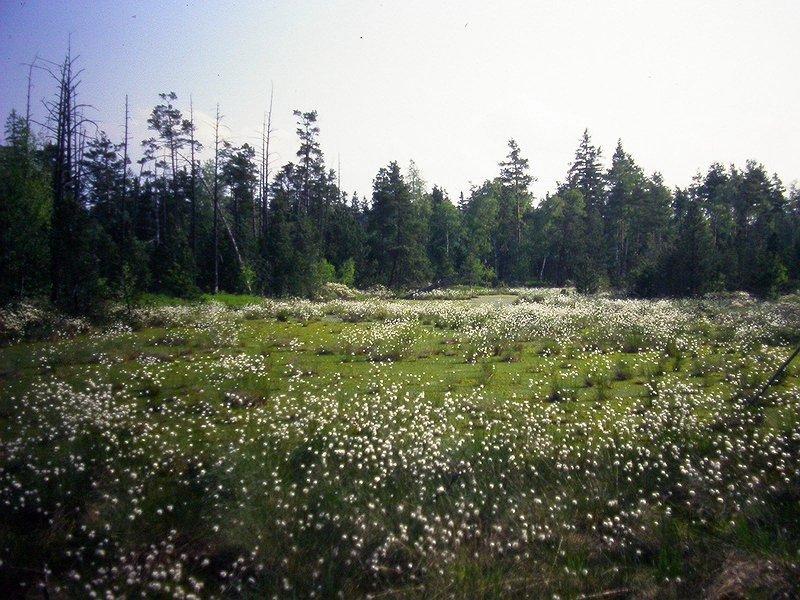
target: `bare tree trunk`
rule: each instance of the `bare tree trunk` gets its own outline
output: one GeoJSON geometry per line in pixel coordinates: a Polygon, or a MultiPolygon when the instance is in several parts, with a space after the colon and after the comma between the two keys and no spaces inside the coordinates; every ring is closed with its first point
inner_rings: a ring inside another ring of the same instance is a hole
{"type": "Polygon", "coordinates": [[[160,211],[161,211],[159,198],[158,185],[158,177],[157,173],[158,165],[158,161],[155,161],[153,169],[153,179],[151,189],[154,201],[155,227],[155,241],[157,247],[161,242],[161,226],[160,211]]]}
{"type": "MultiPolygon", "coordinates": [[[[234,234],[223,212],[220,212],[220,216],[223,224],[224,224],[232,244],[240,269],[240,270],[244,270],[245,264],[239,248],[234,234]]],[[[246,283],[248,293],[252,293],[252,289],[248,280],[246,283]]]]}
{"type": "Polygon", "coordinates": [[[190,183],[191,187],[190,194],[191,213],[190,232],[190,240],[192,255],[196,258],[197,251],[196,236],[196,178],[195,155],[195,145],[193,111],[193,105],[192,98],[190,95],[190,125],[191,129],[190,150],[191,169],[190,173],[190,183]]]}
{"type": "Polygon", "coordinates": [[[266,196],[265,191],[265,170],[266,152],[265,148],[266,142],[266,113],[265,113],[262,120],[261,159],[259,170],[259,176],[258,191],[260,215],[260,231],[263,231],[264,225],[266,196]]]}
{"type": "Polygon", "coordinates": [[[127,246],[128,234],[128,225],[127,188],[127,175],[128,153],[128,147],[129,137],[128,133],[129,121],[129,103],[128,96],[126,93],[125,104],[125,122],[124,126],[123,157],[122,190],[121,196],[122,208],[122,239],[127,246]]]}
{"type": "Polygon", "coordinates": [[[214,164],[213,195],[213,237],[214,273],[213,288],[215,294],[219,292],[219,214],[218,185],[219,181],[218,174],[219,152],[219,128],[220,122],[219,105],[217,103],[215,125],[215,140],[214,145],[215,149],[214,164]]]}
{"type": "Polygon", "coordinates": [[[71,75],[70,63],[71,58],[69,52],[61,69],[59,84],[59,98],[54,111],[56,120],[56,155],[54,163],[53,184],[53,209],[52,218],[53,224],[51,242],[51,299],[56,303],[63,294],[60,259],[61,248],[60,241],[55,235],[58,221],[66,211],[71,179],[72,158],[71,153],[71,124],[72,112],[70,106],[72,95],[70,91],[71,75]]]}
{"type": "Polygon", "coordinates": [[[270,144],[272,128],[271,127],[271,120],[273,109],[274,88],[271,87],[270,102],[268,113],[265,151],[264,166],[264,212],[265,218],[262,227],[265,228],[267,219],[269,204],[269,176],[270,144]]]}
{"type": "Polygon", "coordinates": [[[44,126],[55,135],[55,152],[52,183],[53,199],[51,218],[50,251],[51,295],[53,302],[70,311],[79,311],[78,295],[81,282],[84,277],[83,266],[75,255],[81,252],[81,207],[78,187],[78,172],[80,156],[75,147],[82,148],[85,138],[84,120],[77,111],[81,108],[76,101],[79,73],[73,70],[74,60],[69,49],[63,63],[45,68],[56,81],[59,89],[57,101],[46,103],[50,121],[44,126]]]}
{"type": "Polygon", "coordinates": [[[27,81],[26,109],[26,126],[28,130],[28,136],[30,131],[31,107],[32,72],[34,67],[38,59],[38,53],[29,65],[29,69],[27,81]]]}

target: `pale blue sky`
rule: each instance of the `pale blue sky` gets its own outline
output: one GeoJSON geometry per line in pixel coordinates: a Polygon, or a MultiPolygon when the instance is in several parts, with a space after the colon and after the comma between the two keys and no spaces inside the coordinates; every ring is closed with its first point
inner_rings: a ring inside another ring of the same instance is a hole
{"type": "MultiPolygon", "coordinates": [[[[800,176],[799,55],[800,2],[615,2],[447,2],[406,0],[399,2],[177,2],[0,0],[0,112],[4,118],[13,106],[24,111],[26,69],[22,64],[37,54],[57,61],[64,53],[69,35],[85,69],[81,97],[95,106],[94,118],[112,135],[120,135],[125,93],[130,95],[136,139],[146,137],[146,117],[161,91],[174,90],[187,110],[189,93],[203,121],[201,137],[208,139],[215,102],[220,102],[232,142],[257,141],[272,81],[275,87],[276,162],[292,160],[295,148],[292,109],[318,109],[325,158],[333,168],[341,156],[343,188],[368,194],[377,168],[396,158],[404,167],[413,157],[429,182],[442,184],[454,199],[473,182],[495,175],[508,137],[516,137],[539,180],[533,190],[542,197],[565,172],[584,127],[588,127],[608,161],[618,138],[648,172],[659,169],[671,185],[683,185],[713,160],[743,165],[748,157],[759,160],[789,183],[800,176]]],[[[53,88],[41,74],[34,81],[35,106],[53,88]]]]}

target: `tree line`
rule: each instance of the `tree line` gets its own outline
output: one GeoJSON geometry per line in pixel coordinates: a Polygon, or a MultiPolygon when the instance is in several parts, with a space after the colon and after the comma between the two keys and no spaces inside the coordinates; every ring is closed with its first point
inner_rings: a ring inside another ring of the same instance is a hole
{"type": "Polygon", "coordinates": [[[365,287],[380,284],[397,290],[460,283],[479,285],[572,285],[588,293],[608,286],[641,296],[692,295],[718,290],[744,290],[767,297],[795,287],[800,279],[800,191],[786,191],[778,177],[753,160],[741,168],[714,163],[687,187],[670,189],[658,173],[647,175],[619,141],[607,169],[601,165],[602,153],[585,130],[566,175],[553,192],[536,201],[529,188],[534,180],[528,160],[512,138],[496,175],[453,201],[439,185],[428,186],[413,162],[405,171],[394,161],[377,171],[370,198],[345,193],[321,152],[317,111],[295,111],[298,147],[295,160],[273,170],[270,163],[271,109],[263,124],[261,146],[231,144],[219,135],[223,117],[217,108],[212,158],[200,161],[193,107],[181,107],[174,92],[160,94],[147,122],[151,136],[139,144],[141,158],[133,163],[126,102],[124,139],[116,140],[93,128],[78,100],[78,74],[70,55],[61,63],[44,65],[56,84],[56,95],[46,103],[47,117],[41,124],[12,110],[5,124],[5,144],[0,147],[0,304],[47,295],[62,311],[88,313],[108,298],[129,301],[142,290],[192,298],[203,291],[310,297],[327,281],[365,287]]]}

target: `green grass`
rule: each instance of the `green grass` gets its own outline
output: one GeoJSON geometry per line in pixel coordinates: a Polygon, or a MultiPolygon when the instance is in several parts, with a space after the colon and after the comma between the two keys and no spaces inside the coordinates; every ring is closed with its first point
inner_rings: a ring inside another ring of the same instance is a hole
{"type": "Polygon", "coordinates": [[[161,294],[145,293],[138,298],[138,304],[141,306],[153,307],[176,306],[183,306],[200,303],[217,302],[224,304],[226,307],[236,309],[252,304],[256,304],[262,301],[262,297],[252,295],[220,293],[214,294],[202,294],[195,300],[189,300],[161,294]]]}
{"type": "MultiPolygon", "coordinates": [[[[729,401],[737,390],[753,388],[785,354],[787,347],[743,341],[734,335],[727,307],[720,306],[707,327],[686,326],[664,335],[647,316],[627,331],[605,330],[601,322],[546,291],[533,302],[488,304],[481,301],[399,301],[396,306],[421,312],[386,321],[393,308],[384,304],[362,320],[341,320],[333,307],[309,318],[290,302],[278,309],[279,318],[241,318],[238,310],[261,299],[221,294],[207,297],[182,325],[90,334],[53,342],[25,342],[0,348],[0,503],[0,587],[14,593],[46,583],[49,594],[82,598],[88,591],[172,596],[180,591],[245,597],[290,596],[471,597],[575,596],[618,591],[620,596],[697,597],[725,588],[738,564],[759,574],[768,560],[772,570],[736,589],[743,594],[776,593],[797,584],[800,531],[798,372],[796,368],[757,407],[729,401]],[[210,312],[211,299],[232,310],[210,312]],[[547,336],[553,319],[567,319],[547,336]]],[[[166,298],[150,298],[151,307],[192,307],[166,298]]]]}
{"type": "Polygon", "coordinates": [[[219,302],[230,308],[237,309],[252,304],[258,304],[262,299],[261,297],[252,295],[242,295],[223,293],[218,293],[216,294],[204,294],[200,297],[203,302],[219,302]]]}
{"type": "Polygon", "coordinates": [[[180,306],[190,304],[192,303],[188,300],[166,295],[165,294],[143,293],[137,300],[138,304],[142,306],[152,307],[175,306],[180,306]]]}

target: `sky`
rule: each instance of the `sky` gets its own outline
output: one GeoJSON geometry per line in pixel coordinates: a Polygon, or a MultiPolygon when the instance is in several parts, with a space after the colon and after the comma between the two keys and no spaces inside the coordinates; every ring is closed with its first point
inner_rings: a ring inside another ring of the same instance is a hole
{"type": "MultiPolygon", "coordinates": [[[[29,62],[37,55],[58,62],[70,42],[83,70],[80,97],[94,107],[89,114],[111,137],[121,138],[126,93],[130,96],[132,134],[137,141],[148,137],[146,119],[160,92],[175,91],[187,112],[191,95],[201,140],[211,147],[215,106],[219,103],[227,140],[259,145],[262,119],[274,88],[274,166],[293,160],[297,145],[293,109],[318,110],[322,149],[329,167],[341,167],[342,188],[368,195],[377,170],[395,159],[405,168],[413,158],[427,182],[445,187],[452,199],[495,174],[513,136],[532,165],[534,195],[541,198],[563,179],[585,127],[609,164],[618,139],[646,172],[660,171],[669,185],[686,185],[713,161],[742,166],[751,158],[762,162],[788,185],[800,177],[800,43],[800,3],[795,0],[625,2],[404,0],[396,2],[328,0],[275,2],[219,0],[199,2],[100,0],[0,0],[0,114],[4,119],[13,107],[24,113],[29,62]]],[[[42,99],[53,94],[54,86],[41,71],[33,73],[33,113],[42,115],[42,99]]]]}

